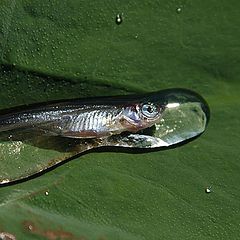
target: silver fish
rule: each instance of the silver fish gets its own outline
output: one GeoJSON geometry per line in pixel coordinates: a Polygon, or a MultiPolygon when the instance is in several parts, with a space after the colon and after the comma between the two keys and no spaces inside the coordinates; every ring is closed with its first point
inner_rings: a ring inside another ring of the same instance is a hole
{"type": "Polygon", "coordinates": [[[181,143],[200,135],[205,131],[209,120],[210,114],[208,105],[204,99],[198,94],[192,91],[184,89],[168,89],[152,93],[141,95],[106,97],[101,97],[86,99],[79,99],[27,106],[20,107],[0,112],[0,184],[4,184],[26,178],[30,176],[41,172],[65,160],[73,157],[90,149],[107,146],[114,147],[120,147],[150,149],[154,148],[167,147],[181,143]]]}
{"type": "Polygon", "coordinates": [[[122,133],[126,131],[133,133],[152,126],[159,120],[164,109],[163,103],[157,98],[156,94],[150,94],[139,98],[131,96],[121,97],[103,97],[86,100],[77,100],[65,101],[37,106],[35,105],[29,106],[23,110],[12,110],[6,114],[0,115],[0,132],[19,129],[39,130],[50,136],[62,136],[72,138],[101,138],[122,133]]]}

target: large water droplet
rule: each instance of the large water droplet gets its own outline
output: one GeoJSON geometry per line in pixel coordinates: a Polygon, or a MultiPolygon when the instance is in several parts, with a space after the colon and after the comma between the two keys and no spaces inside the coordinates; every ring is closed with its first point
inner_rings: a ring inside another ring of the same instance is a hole
{"type": "MultiPolygon", "coordinates": [[[[113,135],[105,138],[75,139],[58,136],[48,136],[44,133],[39,135],[30,131],[17,130],[10,133],[3,131],[0,140],[0,157],[1,161],[0,168],[0,185],[23,178],[42,171],[80,153],[96,147],[109,146],[119,146],[133,148],[151,148],[168,147],[175,144],[181,143],[197,136],[204,132],[207,126],[209,120],[210,112],[206,101],[199,95],[192,91],[184,89],[169,89],[139,96],[132,96],[107,98],[104,101],[114,101],[119,104],[119,102],[136,104],[147,103],[155,104],[161,108],[161,117],[157,119],[153,126],[136,133],[123,132],[122,134],[113,135]],[[13,163],[16,163],[16,167],[13,167],[13,163]]],[[[95,99],[96,102],[103,101],[102,99],[95,99]]]]}

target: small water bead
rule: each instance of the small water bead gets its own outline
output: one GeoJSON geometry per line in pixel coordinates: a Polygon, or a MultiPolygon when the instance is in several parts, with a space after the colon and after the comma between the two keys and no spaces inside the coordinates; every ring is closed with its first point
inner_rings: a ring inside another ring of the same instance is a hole
{"type": "Polygon", "coordinates": [[[205,189],[205,193],[210,194],[208,193],[212,193],[212,187],[210,186],[206,188],[205,189]]]}
{"type": "Polygon", "coordinates": [[[123,19],[122,14],[117,14],[116,19],[117,20],[115,20],[117,25],[120,25],[122,23],[123,19]]]}
{"type": "Polygon", "coordinates": [[[178,7],[177,9],[176,7],[176,11],[179,15],[182,11],[182,7],[178,7]]]}

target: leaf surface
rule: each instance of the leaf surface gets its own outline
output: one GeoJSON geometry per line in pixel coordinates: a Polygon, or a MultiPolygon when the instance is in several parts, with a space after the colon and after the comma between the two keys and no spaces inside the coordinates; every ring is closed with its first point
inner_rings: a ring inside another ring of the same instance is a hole
{"type": "MultiPolygon", "coordinates": [[[[238,147],[240,130],[239,106],[240,56],[239,3],[232,1],[164,1],[87,1],[67,0],[57,1],[3,0],[0,4],[0,38],[1,74],[0,105],[2,109],[14,106],[57,99],[136,93],[153,91],[173,87],[183,87],[197,91],[208,101],[211,111],[211,120],[206,133],[194,141],[178,148],[154,152],[136,153],[99,151],[86,154],[64,164],[42,175],[21,183],[0,188],[0,231],[12,233],[18,239],[149,239],[237,239],[239,235],[240,206],[239,183],[240,156],[238,147]],[[119,26],[115,22],[116,14],[122,14],[123,21],[119,26]],[[210,194],[205,194],[205,187],[213,186],[210,194]]],[[[35,161],[30,152],[26,152],[25,161],[35,161]]],[[[1,148],[1,152],[10,150],[1,148]]]]}

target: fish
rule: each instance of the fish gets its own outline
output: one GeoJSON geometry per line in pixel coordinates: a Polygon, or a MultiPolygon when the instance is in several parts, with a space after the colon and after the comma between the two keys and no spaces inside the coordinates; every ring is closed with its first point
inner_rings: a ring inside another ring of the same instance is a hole
{"type": "Polygon", "coordinates": [[[26,105],[0,111],[0,185],[13,184],[33,176],[38,176],[43,173],[65,161],[73,158],[94,149],[107,147],[106,150],[110,147],[118,147],[131,149],[135,151],[175,147],[194,139],[199,136],[206,130],[210,117],[210,109],[205,99],[193,90],[175,88],[161,90],[156,92],[134,95],[101,97],[73,99],[26,105]]]}
{"type": "Polygon", "coordinates": [[[3,114],[0,113],[0,133],[6,131],[27,129],[31,131],[40,131],[44,134],[50,136],[61,136],[71,138],[104,138],[124,132],[129,132],[134,133],[152,126],[161,119],[161,114],[164,110],[164,103],[158,97],[158,93],[153,93],[140,96],[133,95],[129,96],[105,97],[98,97],[87,99],[82,99],[64,100],[51,103],[34,104],[26,107],[22,106],[17,109],[13,109],[3,114]]]}

